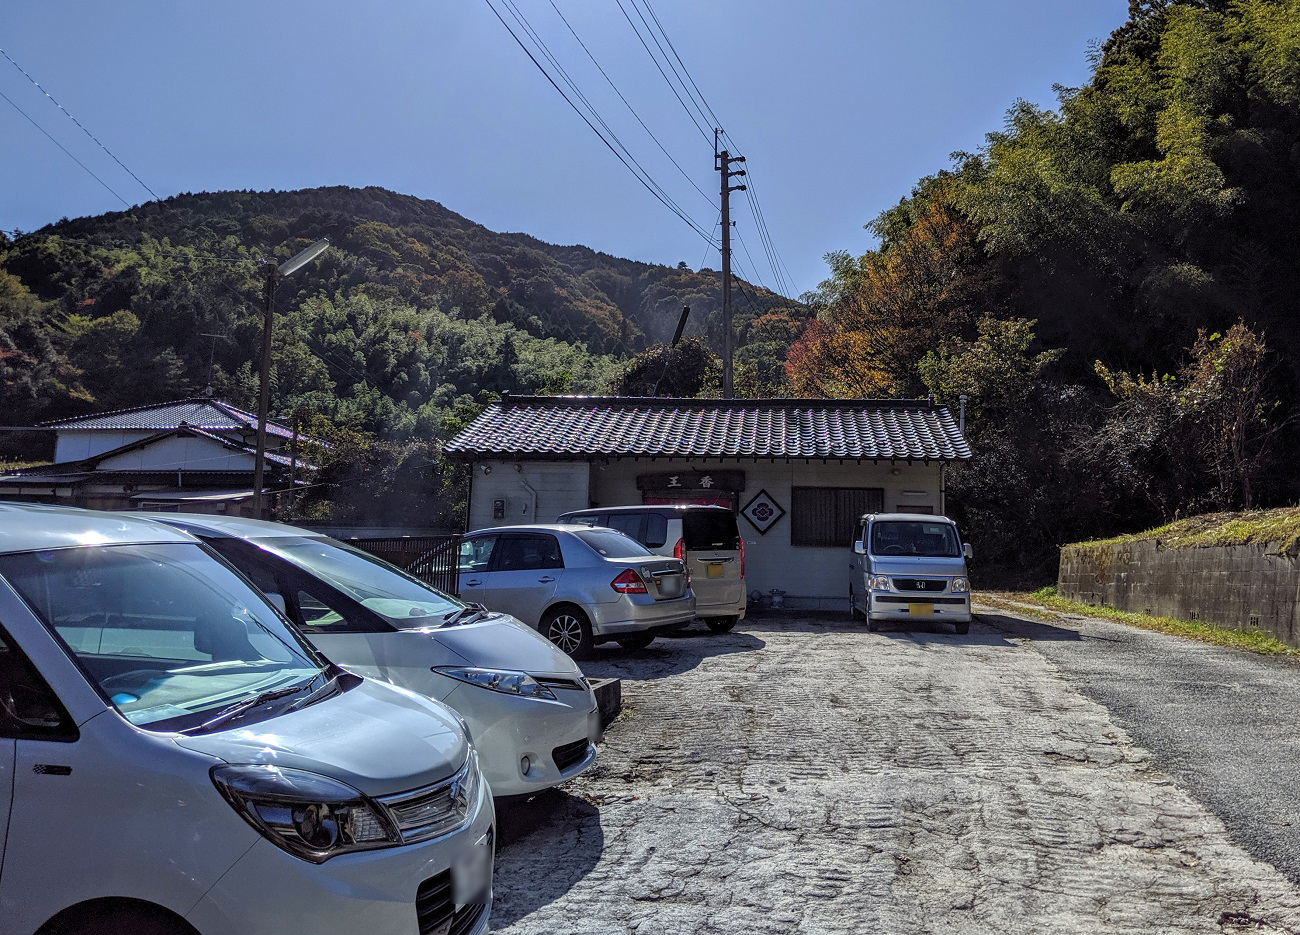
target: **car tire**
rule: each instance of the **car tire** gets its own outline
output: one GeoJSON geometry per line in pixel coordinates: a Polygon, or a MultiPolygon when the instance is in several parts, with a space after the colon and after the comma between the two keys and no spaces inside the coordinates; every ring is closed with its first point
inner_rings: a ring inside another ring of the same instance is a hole
{"type": "Polygon", "coordinates": [[[854,591],[850,585],[849,594],[849,611],[851,620],[858,620],[863,616],[862,612],[856,607],[854,591]]]}
{"type": "Polygon", "coordinates": [[[878,632],[881,624],[867,615],[867,630],[870,632],[878,632]]]}
{"type": "Polygon", "coordinates": [[[622,638],[615,640],[623,649],[630,650],[637,650],[646,648],[654,641],[655,635],[652,634],[648,635],[641,635],[622,638]]]}
{"type": "Polygon", "coordinates": [[[964,635],[968,634],[970,626],[969,622],[954,623],[955,633],[958,635],[964,635]]]}
{"type": "Polygon", "coordinates": [[[585,613],[578,608],[571,605],[565,605],[548,610],[539,623],[539,632],[548,640],[573,658],[584,658],[590,656],[594,647],[594,641],[589,619],[585,613]]]}
{"type": "Polygon", "coordinates": [[[705,618],[704,622],[710,631],[714,633],[724,633],[730,631],[737,623],[739,617],[733,616],[725,616],[723,617],[715,617],[705,618]]]}

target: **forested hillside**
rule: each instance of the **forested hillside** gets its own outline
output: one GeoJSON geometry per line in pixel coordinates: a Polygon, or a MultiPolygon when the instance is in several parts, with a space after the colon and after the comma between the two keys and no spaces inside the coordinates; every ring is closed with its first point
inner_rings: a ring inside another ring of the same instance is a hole
{"type": "Polygon", "coordinates": [[[969,393],[974,462],[952,475],[949,495],[985,555],[1011,576],[1051,575],[1057,543],[1146,526],[1190,512],[1295,502],[1296,384],[1300,363],[1300,81],[1300,1],[1288,0],[1131,0],[1129,21],[1093,52],[1093,77],[1084,88],[1059,88],[1055,110],[1018,101],[978,154],[956,154],[952,168],[920,181],[910,196],[869,224],[881,246],[863,256],[832,255],[832,274],[814,301],[818,314],[791,351],[787,368],[794,389],[804,395],[890,396],[934,392],[947,403],[969,393]]]}
{"type": "MultiPolygon", "coordinates": [[[[689,333],[719,347],[720,274],[618,259],[581,246],[556,247],[522,234],[496,234],[430,201],[376,189],[329,188],[294,192],[228,192],[178,196],[118,213],[63,222],[0,243],[0,399],[9,425],[189,396],[210,384],[219,397],[252,408],[257,395],[256,355],[262,318],[262,285],[268,268],[321,237],[330,237],[331,249],[278,287],[274,333],[273,414],[300,413],[354,463],[347,475],[372,478],[364,487],[339,477],[314,508],[360,517],[375,509],[400,516],[414,483],[426,505],[439,497],[438,443],[494,393],[608,391],[632,355],[670,337],[683,304],[693,307],[689,333]]],[[[742,282],[735,295],[744,384],[759,392],[781,392],[783,351],[808,315],[803,306],[742,282]]]]}

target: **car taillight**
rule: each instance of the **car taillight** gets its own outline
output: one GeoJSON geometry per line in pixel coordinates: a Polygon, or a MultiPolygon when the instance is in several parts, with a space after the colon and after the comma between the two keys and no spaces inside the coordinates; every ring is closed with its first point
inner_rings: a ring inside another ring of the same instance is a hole
{"type": "Polygon", "coordinates": [[[624,569],[611,583],[612,590],[626,594],[643,594],[648,593],[645,583],[633,569],[624,569]]]}
{"type": "Polygon", "coordinates": [[[684,555],[685,551],[684,546],[684,539],[679,538],[673,549],[673,555],[676,559],[684,561],[684,555]]]}
{"type": "Polygon", "coordinates": [[[744,579],[745,575],[745,543],[743,537],[738,539],[739,545],[739,565],[740,571],[739,575],[740,579],[744,579]]]}

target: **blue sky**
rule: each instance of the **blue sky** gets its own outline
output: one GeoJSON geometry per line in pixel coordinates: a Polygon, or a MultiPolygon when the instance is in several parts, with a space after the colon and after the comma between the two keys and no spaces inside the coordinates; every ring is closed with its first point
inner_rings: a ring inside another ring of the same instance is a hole
{"type": "MultiPolygon", "coordinates": [[[[228,189],[291,189],[324,185],[376,185],[436,201],[493,230],[515,231],[649,262],[719,267],[718,252],[642,187],[538,72],[483,0],[388,0],[366,5],[338,0],[222,0],[218,4],[154,0],[14,0],[0,5],[0,46],[157,195],[228,189]]],[[[1017,97],[1051,106],[1053,84],[1078,85],[1088,80],[1087,47],[1123,23],[1127,0],[649,0],[678,55],[741,153],[793,294],[824,279],[828,250],[866,251],[873,243],[863,225],[909,192],[917,178],[948,166],[951,151],[977,149],[1017,97]]],[[[510,0],[633,155],[698,227],[716,231],[718,182],[711,145],[674,96],[624,17],[633,0],[538,0],[510,0]],[[569,33],[556,7],[682,171],[666,158],[569,33]]],[[[152,196],[7,61],[0,59],[0,95],[0,113],[0,229],[31,230],[61,218],[100,214],[152,196]],[[30,122],[29,116],[117,193],[111,194],[30,122]]],[[[777,285],[744,195],[733,199],[740,272],[771,287],[777,285]]],[[[506,0],[491,0],[513,26],[506,0]]]]}

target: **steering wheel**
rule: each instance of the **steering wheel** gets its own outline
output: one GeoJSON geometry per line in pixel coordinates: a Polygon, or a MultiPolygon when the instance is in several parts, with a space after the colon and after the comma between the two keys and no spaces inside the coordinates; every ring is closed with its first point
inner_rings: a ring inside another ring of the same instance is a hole
{"type": "Polygon", "coordinates": [[[884,547],[881,550],[881,554],[894,555],[900,555],[905,553],[905,550],[903,546],[896,544],[892,544],[884,547]]]}

